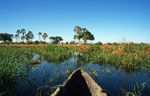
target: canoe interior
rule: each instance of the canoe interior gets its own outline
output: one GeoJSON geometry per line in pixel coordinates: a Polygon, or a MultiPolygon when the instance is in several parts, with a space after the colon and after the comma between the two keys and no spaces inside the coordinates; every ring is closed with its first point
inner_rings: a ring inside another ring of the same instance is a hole
{"type": "Polygon", "coordinates": [[[100,88],[90,76],[91,75],[89,75],[81,69],[79,69],[77,70],[71,74],[61,87],[57,88],[55,92],[54,92],[52,96],[107,96],[105,92],[104,94],[101,88],[100,88]]]}

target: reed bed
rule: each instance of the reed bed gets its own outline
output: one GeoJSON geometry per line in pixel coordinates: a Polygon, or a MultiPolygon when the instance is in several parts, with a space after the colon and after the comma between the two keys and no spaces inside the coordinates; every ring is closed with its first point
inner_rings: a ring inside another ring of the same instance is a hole
{"type": "Polygon", "coordinates": [[[16,77],[22,76],[26,74],[25,69],[26,71],[26,67],[23,65],[27,63],[27,54],[28,54],[32,53],[31,48],[29,49],[30,48],[16,47],[0,47],[0,84],[1,88],[0,89],[0,93],[6,93],[11,90],[15,90],[16,86],[16,77]]]}
{"type": "Polygon", "coordinates": [[[73,56],[74,52],[73,54],[73,50],[67,47],[58,46],[52,45],[50,45],[40,51],[40,54],[43,55],[46,60],[54,62],[64,61],[64,60],[68,59],[73,56]]]}
{"type": "Polygon", "coordinates": [[[80,46],[77,50],[82,53],[85,60],[97,63],[106,63],[116,65],[117,67],[130,68],[137,69],[135,68],[144,67],[150,67],[150,45],[146,44],[142,44],[126,43],[122,43],[118,45],[111,45],[105,44],[100,46],[98,45],[89,45],[88,47],[86,46],[80,46]]]}

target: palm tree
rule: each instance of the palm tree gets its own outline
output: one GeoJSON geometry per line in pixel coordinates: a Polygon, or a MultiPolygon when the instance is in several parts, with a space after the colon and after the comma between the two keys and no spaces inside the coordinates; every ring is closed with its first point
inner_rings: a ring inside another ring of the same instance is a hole
{"type": "Polygon", "coordinates": [[[31,32],[33,31],[28,31],[28,33],[26,35],[26,39],[27,41],[31,40],[31,42],[34,37],[33,33],[31,32]]]}
{"type": "Polygon", "coordinates": [[[48,37],[47,33],[44,33],[42,37],[43,37],[44,41],[46,41],[44,40],[48,37]]]}
{"type": "Polygon", "coordinates": [[[40,32],[38,33],[39,37],[39,41],[41,41],[41,37],[42,33],[40,32]]]}
{"type": "Polygon", "coordinates": [[[20,43],[20,35],[21,31],[18,29],[16,32],[17,37],[20,43]]]}
{"type": "Polygon", "coordinates": [[[24,42],[25,36],[22,36],[21,38],[22,42],[24,42]]]}
{"type": "Polygon", "coordinates": [[[18,34],[15,34],[14,38],[16,38],[16,42],[18,42],[18,34]]]}
{"type": "Polygon", "coordinates": [[[21,36],[22,42],[24,42],[26,31],[25,29],[21,29],[22,37],[21,36]]]}

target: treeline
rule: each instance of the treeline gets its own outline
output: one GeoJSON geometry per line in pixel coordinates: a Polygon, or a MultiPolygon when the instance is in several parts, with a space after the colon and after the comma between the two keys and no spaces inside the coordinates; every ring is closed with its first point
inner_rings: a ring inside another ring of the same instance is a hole
{"type": "MultiPolygon", "coordinates": [[[[34,37],[35,37],[32,31],[28,31],[28,33],[25,29],[21,29],[20,31],[20,29],[15,32],[17,33],[13,35],[13,34],[4,33],[0,33],[0,41],[3,41],[3,43],[12,43],[23,44],[27,43],[28,44],[34,44],[32,43],[39,44],[39,43],[46,44],[47,43],[46,40],[48,37],[47,33],[43,33],[42,35],[42,32],[40,32],[38,33],[39,37],[39,41],[35,40],[37,41],[33,42],[34,37]],[[16,42],[13,42],[13,39],[16,39],[16,42]]],[[[56,44],[60,43],[60,41],[63,41],[62,37],[58,36],[52,36],[48,38],[52,41],[50,42],[56,44]]]]}
{"type": "MultiPolygon", "coordinates": [[[[31,44],[33,43],[38,44],[40,43],[45,44],[47,43],[46,40],[48,37],[48,34],[46,33],[38,32],[39,40],[37,40],[33,42],[34,37],[35,37],[32,31],[27,31],[24,29],[18,29],[14,35],[12,34],[4,33],[0,33],[0,41],[3,41],[5,43],[16,43],[23,44],[28,43],[26,44],[31,44]],[[16,42],[13,42],[13,39],[16,39],[16,42]]],[[[80,26],[75,26],[74,30],[73,30],[76,34],[74,35],[74,39],[76,39],[80,42],[73,41],[64,43],[66,44],[72,44],[81,43],[81,41],[82,39],[85,44],[86,44],[88,40],[93,40],[95,39],[93,34],[91,34],[91,32],[85,28],[81,28],[80,26]]],[[[48,38],[51,40],[51,43],[55,44],[59,44],[60,42],[63,43],[63,42],[60,41],[63,41],[63,38],[60,36],[52,36],[48,38]]]]}

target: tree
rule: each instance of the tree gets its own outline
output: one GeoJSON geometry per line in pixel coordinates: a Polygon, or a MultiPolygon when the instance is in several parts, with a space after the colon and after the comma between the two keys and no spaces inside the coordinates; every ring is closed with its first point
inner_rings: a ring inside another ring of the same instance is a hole
{"type": "Polygon", "coordinates": [[[25,29],[21,29],[22,36],[21,39],[23,43],[25,39],[26,30],[25,29]]]}
{"type": "Polygon", "coordinates": [[[61,42],[59,41],[63,41],[62,37],[59,36],[53,37],[54,36],[48,38],[51,39],[53,44],[57,44],[61,42]]]}
{"type": "Polygon", "coordinates": [[[38,33],[39,37],[39,41],[41,41],[41,37],[42,33],[40,32],[38,33]]]}
{"type": "Polygon", "coordinates": [[[16,31],[17,37],[20,43],[20,35],[21,31],[19,29],[16,31]]]}
{"type": "Polygon", "coordinates": [[[21,39],[23,43],[25,39],[25,36],[22,36],[21,39]]]}
{"type": "Polygon", "coordinates": [[[16,42],[18,42],[18,36],[19,35],[15,34],[14,38],[16,38],[16,42]]]}
{"type": "Polygon", "coordinates": [[[28,31],[28,32],[25,37],[27,41],[30,41],[31,39],[31,42],[34,37],[33,33],[31,32],[33,31],[28,31]]]}
{"type": "Polygon", "coordinates": [[[86,28],[82,28],[83,32],[82,34],[82,38],[85,44],[86,44],[87,40],[94,40],[95,39],[93,34],[90,33],[86,28]]]}
{"type": "Polygon", "coordinates": [[[95,44],[100,45],[104,44],[100,41],[99,41],[95,44]]]}
{"type": "Polygon", "coordinates": [[[75,26],[74,31],[76,34],[74,35],[74,39],[78,39],[80,44],[80,40],[82,37],[82,28],[79,26],[75,26]]]}
{"type": "Polygon", "coordinates": [[[47,33],[44,33],[42,37],[43,37],[44,41],[46,41],[44,40],[48,37],[47,33]]]}
{"type": "Polygon", "coordinates": [[[75,41],[71,41],[70,44],[76,44],[76,42],[75,41]]]}
{"type": "Polygon", "coordinates": [[[13,34],[4,33],[0,33],[0,41],[7,42],[7,41],[12,42],[13,34]]]}

